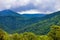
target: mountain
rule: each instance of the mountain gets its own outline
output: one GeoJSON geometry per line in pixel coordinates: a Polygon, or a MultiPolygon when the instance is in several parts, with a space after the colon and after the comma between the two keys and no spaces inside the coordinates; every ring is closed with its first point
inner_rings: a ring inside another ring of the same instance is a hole
{"type": "Polygon", "coordinates": [[[25,25],[29,25],[37,22],[41,20],[41,17],[43,17],[47,15],[48,14],[24,14],[21,16],[25,17],[25,23],[28,23],[25,25]]]}
{"type": "Polygon", "coordinates": [[[2,10],[4,11],[0,11],[0,16],[21,16],[21,15],[17,13],[10,10],[2,10]]]}
{"type": "MultiPolygon", "coordinates": [[[[22,29],[29,25],[33,24],[39,21],[41,17],[37,17],[39,15],[36,16],[35,14],[36,17],[31,18],[27,19],[26,18],[26,17],[17,13],[10,10],[3,10],[5,11],[0,11],[0,28],[8,32],[8,33],[12,33],[16,30],[18,29],[22,29]],[[38,19],[38,20],[37,21],[37,19],[38,19]]],[[[26,13],[26,15],[27,15],[27,14],[26,13]]]]}
{"type": "Polygon", "coordinates": [[[3,10],[5,11],[0,11],[0,28],[8,32],[8,33],[12,33],[16,32],[20,33],[27,32],[32,32],[38,34],[45,34],[49,32],[51,24],[52,25],[60,25],[60,11],[52,13],[53,14],[45,15],[40,15],[42,16],[36,15],[32,16],[28,17],[28,16],[28,14],[22,15],[19,14],[10,10],[3,10]],[[30,19],[26,19],[27,17],[30,19]]]}
{"type": "Polygon", "coordinates": [[[23,23],[24,17],[23,17],[19,14],[10,10],[3,10],[5,11],[0,11],[0,28],[8,32],[11,32],[16,29],[19,28],[20,24],[22,27],[23,23]]]}
{"type": "Polygon", "coordinates": [[[48,14],[40,14],[36,13],[38,14],[22,14],[22,16],[28,19],[31,18],[39,17],[39,18],[44,16],[48,14]]]}
{"type": "Polygon", "coordinates": [[[54,25],[60,25],[60,11],[56,12],[55,12],[51,14],[45,16],[41,18],[41,20],[33,24],[29,25],[22,29],[18,29],[14,32],[24,33],[22,32],[32,32],[37,34],[41,34],[39,35],[43,34],[43,35],[48,33],[50,29],[51,26],[54,25]]]}

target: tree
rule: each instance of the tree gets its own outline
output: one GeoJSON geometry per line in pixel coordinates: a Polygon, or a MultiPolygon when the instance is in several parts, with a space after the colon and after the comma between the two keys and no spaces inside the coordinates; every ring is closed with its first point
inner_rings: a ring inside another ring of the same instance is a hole
{"type": "Polygon", "coordinates": [[[8,34],[4,31],[1,29],[0,30],[0,40],[10,40],[8,34]]]}
{"type": "Polygon", "coordinates": [[[51,27],[49,34],[48,32],[48,36],[52,37],[54,40],[60,40],[60,26],[54,25],[51,27]]]}
{"type": "Polygon", "coordinates": [[[16,33],[12,35],[12,39],[15,40],[20,40],[20,37],[18,33],[16,33]]]}
{"type": "Polygon", "coordinates": [[[37,40],[37,36],[33,33],[29,32],[25,32],[24,34],[23,32],[23,37],[27,40],[37,40]]]}

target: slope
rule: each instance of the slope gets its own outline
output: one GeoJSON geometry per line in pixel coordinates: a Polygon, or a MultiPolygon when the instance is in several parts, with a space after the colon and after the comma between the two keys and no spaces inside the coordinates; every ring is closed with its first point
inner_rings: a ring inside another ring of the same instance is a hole
{"type": "Polygon", "coordinates": [[[43,35],[48,33],[50,29],[50,26],[53,25],[60,25],[60,11],[53,13],[45,16],[41,18],[41,20],[33,24],[29,25],[26,25],[28,26],[22,29],[19,29],[14,32],[17,32],[21,33],[24,32],[33,32],[37,34],[43,34],[43,35]]]}
{"type": "Polygon", "coordinates": [[[24,18],[25,17],[23,17],[19,14],[10,10],[3,10],[5,11],[1,11],[0,14],[0,28],[6,31],[11,32],[14,30],[18,28],[18,26],[23,25],[23,23],[22,23],[24,18]],[[20,22],[19,23],[19,21],[20,21],[20,22]],[[21,21],[22,21],[22,22],[21,23],[21,21]]]}
{"type": "Polygon", "coordinates": [[[41,17],[37,17],[35,14],[34,16],[36,16],[36,17],[29,19],[28,20],[26,19],[27,18],[17,13],[10,10],[5,10],[0,12],[0,28],[8,32],[8,33],[13,33],[15,30],[17,30],[17,29],[22,29],[28,26],[27,25],[30,25],[33,24],[39,21],[41,17]],[[36,17],[38,18],[36,19],[36,17]],[[37,20],[37,19],[39,19],[37,20]]]}

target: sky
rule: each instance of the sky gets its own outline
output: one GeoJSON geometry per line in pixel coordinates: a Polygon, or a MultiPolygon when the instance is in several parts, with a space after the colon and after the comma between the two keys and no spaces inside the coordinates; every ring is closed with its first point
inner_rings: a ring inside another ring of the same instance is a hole
{"type": "Polygon", "coordinates": [[[34,14],[38,13],[43,14],[48,14],[52,13],[56,11],[60,11],[60,0],[0,0],[0,11],[2,11],[8,9],[9,9],[21,14],[26,14],[24,13],[29,14],[34,14]]]}

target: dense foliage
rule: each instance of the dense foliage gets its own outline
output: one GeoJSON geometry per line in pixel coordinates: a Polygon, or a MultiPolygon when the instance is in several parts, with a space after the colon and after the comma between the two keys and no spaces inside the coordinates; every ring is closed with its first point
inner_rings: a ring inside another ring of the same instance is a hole
{"type": "Polygon", "coordinates": [[[34,16],[33,18],[33,14],[28,14],[30,15],[27,14],[21,15],[17,13],[10,10],[3,10],[5,11],[0,11],[0,28],[1,28],[5,30],[10,33],[13,33],[15,30],[24,28],[28,25],[33,24],[37,22],[39,22],[37,21],[41,19],[39,18],[45,15],[41,14],[34,14],[34,16]],[[31,17],[28,17],[29,16],[31,17]]]}
{"type": "MultiPolygon", "coordinates": [[[[42,18],[37,22],[35,23],[33,23],[35,20],[32,21],[33,24],[25,26],[25,27],[21,29],[18,29],[14,32],[21,32],[19,33],[23,32],[21,33],[28,32],[33,32],[34,33],[43,35],[48,33],[50,30],[50,26],[55,25],[60,25],[60,11],[58,12],[57,12],[47,15],[42,18]]],[[[38,20],[38,19],[37,18],[37,20],[38,20]]],[[[30,22],[30,21],[29,20],[29,22],[30,22]]]]}
{"type": "MultiPolygon", "coordinates": [[[[50,26],[56,24],[56,25],[60,25],[60,11],[47,15],[46,15],[43,17],[35,17],[31,18],[27,17],[30,19],[25,18],[25,16],[23,16],[10,10],[7,10],[0,12],[0,28],[5,30],[6,32],[11,33],[21,33],[28,32],[32,32],[36,34],[37,34],[41,35],[39,34],[43,35],[47,34],[50,30],[50,26]]],[[[34,16],[36,16],[35,14],[34,16]]]]}
{"type": "Polygon", "coordinates": [[[19,33],[9,34],[7,33],[1,29],[0,30],[0,40],[60,40],[60,26],[54,25],[50,28],[50,31],[45,35],[38,35],[31,32],[26,32],[18,34],[19,33]]]}

